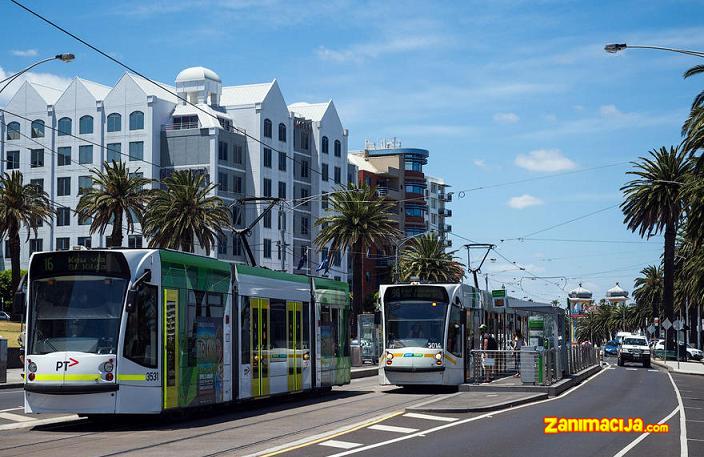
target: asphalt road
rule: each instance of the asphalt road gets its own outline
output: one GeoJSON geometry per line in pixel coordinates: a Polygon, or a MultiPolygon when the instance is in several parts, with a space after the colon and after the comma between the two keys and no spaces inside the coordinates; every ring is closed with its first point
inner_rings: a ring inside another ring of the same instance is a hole
{"type": "MultiPolygon", "coordinates": [[[[282,455],[308,457],[341,455],[422,457],[435,456],[516,456],[527,457],[566,456],[575,457],[614,456],[627,449],[627,455],[680,456],[680,420],[677,412],[666,423],[670,425],[669,433],[648,435],[629,449],[626,448],[641,435],[637,433],[567,433],[555,435],[545,435],[543,417],[550,416],[573,418],[642,418],[645,423],[657,423],[672,413],[678,406],[675,390],[666,371],[633,366],[622,367],[613,366],[572,391],[554,399],[511,409],[503,412],[484,414],[436,414],[426,418],[403,414],[349,433],[342,434],[306,447],[296,449],[282,455]]],[[[690,457],[703,456],[701,449],[690,444],[690,457]]],[[[704,392],[704,382],[699,378],[688,380],[691,388],[698,383],[704,392]]],[[[704,414],[704,400],[692,399],[703,409],[691,410],[704,414]]],[[[696,435],[704,439],[704,428],[699,428],[696,435]]],[[[690,427],[687,431],[691,438],[694,427],[690,427]]],[[[698,445],[704,442],[689,440],[688,442],[698,445]]]]}

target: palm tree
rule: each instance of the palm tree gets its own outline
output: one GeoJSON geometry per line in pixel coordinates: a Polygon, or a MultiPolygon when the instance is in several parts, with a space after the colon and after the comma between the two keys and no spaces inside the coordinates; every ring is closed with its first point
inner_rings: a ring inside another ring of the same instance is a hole
{"type": "Polygon", "coordinates": [[[9,245],[9,251],[11,262],[12,275],[11,282],[11,290],[16,290],[20,281],[20,239],[19,232],[22,227],[27,228],[27,240],[29,240],[32,232],[36,238],[38,226],[44,221],[50,224],[53,214],[48,194],[39,186],[31,184],[23,185],[23,174],[14,170],[11,174],[5,173],[0,178],[0,238],[8,237],[9,245]]]}
{"type": "MultiPolygon", "coordinates": [[[[685,121],[682,128],[682,134],[684,138],[683,145],[684,150],[688,152],[693,153],[700,149],[704,148],[704,91],[701,91],[694,99],[691,106],[689,116],[685,121]]],[[[683,76],[686,79],[704,72],[704,65],[696,65],[685,72],[683,76]]],[[[704,168],[704,158],[700,157],[696,167],[700,169],[704,168]]]]}
{"type": "Polygon", "coordinates": [[[330,253],[341,253],[348,249],[352,257],[353,271],[353,317],[360,313],[364,297],[362,297],[362,266],[363,258],[367,249],[387,245],[399,238],[401,234],[393,217],[395,207],[394,204],[377,195],[374,188],[364,185],[360,187],[350,185],[346,188],[341,188],[329,195],[329,204],[326,215],[316,220],[315,225],[322,227],[314,242],[320,248],[330,245],[330,253]]]}
{"type": "Polygon", "coordinates": [[[401,278],[406,281],[413,277],[417,277],[426,282],[443,283],[453,283],[461,281],[464,274],[463,265],[456,261],[452,254],[446,253],[443,240],[431,233],[427,233],[413,239],[411,243],[401,254],[401,278]]]}
{"type": "Polygon", "coordinates": [[[633,296],[638,305],[648,307],[651,311],[651,316],[655,317],[660,315],[658,308],[662,301],[663,293],[663,272],[661,266],[649,265],[642,269],[640,273],[642,275],[635,279],[634,285],[633,296]]]}
{"type": "Polygon", "coordinates": [[[624,222],[631,231],[639,233],[641,237],[655,235],[664,231],[663,280],[663,306],[666,318],[672,319],[674,296],[675,246],[678,228],[685,204],[683,184],[692,170],[690,156],[685,150],[680,150],[676,147],[662,148],[651,151],[649,158],[641,157],[639,162],[633,162],[634,170],[626,172],[637,177],[620,189],[624,192],[624,202],[620,205],[625,218],[624,222]]]}
{"type": "Polygon", "coordinates": [[[217,184],[208,184],[203,174],[196,174],[190,170],[176,171],[169,177],[161,180],[165,188],[154,190],[145,214],[143,227],[145,236],[150,239],[149,246],[153,248],[163,248],[180,249],[187,252],[193,252],[195,239],[208,255],[215,245],[216,237],[222,237],[224,229],[232,228],[229,211],[220,198],[211,194],[217,184]]]}
{"type": "Polygon", "coordinates": [[[134,230],[135,222],[141,222],[145,207],[149,198],[149,191],[143,187],[152,182],[137,173],[129,173],[124,163],[113,161],[111,165],[106,162],[104,172],[97,169],[91,170],[93,184],[91,188],[82,190],[81,198],[76,208],[76,212],[80,218],[92,218],[90,233],[94,234],[98,230],[102,236],[110,224],[112,224],[112,231],[107,245],[117,247],[122,246],[123,236],[123,218],[126,218],[128,234],[134,230]]]}

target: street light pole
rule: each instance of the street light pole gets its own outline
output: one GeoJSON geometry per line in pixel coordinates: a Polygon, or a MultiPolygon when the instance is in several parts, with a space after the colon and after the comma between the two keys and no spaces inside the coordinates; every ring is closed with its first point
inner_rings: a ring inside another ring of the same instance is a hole
{"type": "Polygon", "coordinates": [[[628,48],[639,49],[651,49],[678,53],[697,57],[704,58],[704,52],[700,51],[687,50],[681,49],[658,46],[642,45],[628,45],[625,43],[606,44],[604,48],[606,52],[614,54],[619,52],[628,48]]]}
{"type": "Polygon", "coordinates": [[[75,59],[75,55],[68,53],[63,53],[39,61],[0,81],[0,84],[6,83],[0,89],[0,94],[5,89],[16,79],[23,74],[40,65],[47,62],[55,60],[60,60],[64,62],[70,62],[75,59]]]}

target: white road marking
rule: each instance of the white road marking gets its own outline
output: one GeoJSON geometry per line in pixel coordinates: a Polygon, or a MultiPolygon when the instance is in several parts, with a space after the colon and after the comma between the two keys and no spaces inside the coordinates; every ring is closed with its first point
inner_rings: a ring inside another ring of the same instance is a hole
{"type": "Polygon", "coordinates": [[[659,372],[659,370],[654,369],[650,369],[647,371],[652,372],[659,372]]]}
{"type": "MultiPolygon", "coordinates": [[[[645,438],[651,434],[647,432],[640,435],[634,440],[625,447],[618,453],[613,456],[615,457],[622,457],[632,449],[645,438]]],[[[680,407],[678,406],[667,416],[657,423],[659,424],[664,424],[680,410],[680,407]]],[[[682,457],[687,457],[687,454],[682,454],[682,457]]]]}
{"type": "Polygon", "coordinates": [[[329,440],[317,444],[324,446],[342,449],[350,449],[361,446],[363,445],[361,443],[357,443],[335,440],[329,440]]]}
{"type": "Polygon", "coordinates": [[[0,410],[0,413],[6,412],[20,410],[25,408],[23,406],[19,406],[15,408],[12,408],[0,410]]]}
{"type": "Polygon", "coordinates": [[[21,422],[34,421],[35,419],[31,417],[5,412],[0,412],[0,419],[4,419],[9,420],[15,422],[21,422]]]}
{"type": "Polygon", "coordinates": [[[635,368],[626,368],[626,370],[631,371],[637,371],[637,369],[635,368]]]}
{"type": "Polygon", "coordinates": [[[373,430],[393,432],[406,434],[416,432],[418,431],[418,429],[403,427],[393,426],[380,424],[379,424],[368,427],[368,428],[373,430]]]}
{"type": "Polygon", "coordinates": [[[72,421],[81,420],[77,415],[73,415],[69,416],[63,416],[54,418],[40,419],[32,419],[31,421],[17,422],[8,424],[0,425],[0,431],[11,430],[34,427],[34,426],[43,425],[53,424],[72,421]]]}
{"type": "Polygon", "coordinates": [[[704,442],[704,439],[697,439],[693,438],[689,438],[687,439],[691,441],[704,442]]]}
{"type": "Polygon", "coordinates": [[[685,406],[686,409],[690,409],[699,410],[704,409],[704,408],[698,407],[685,406]]]}
{"type": "Polygon", "coordinates": [[[407,413],[403,415],[405,417],[421,419],[438,421],[445,422],[453,422],[458,420],[458,418],[439,416],[431,415],[427,414],[413,413],[407,413]]]}
{"type": "Polygon", "coordinates": [[[478,420],[515,410],[533,406],[544,403],[564,398],[582,387],[606,372],[606,370],[601,370],[596,374],[579,384],[565,391],[562,395],[531,403],[516,406],[470,418],[460,420],[416,433],[402,436],[397,438],[378,443],[365,446],[355,449],[345,451],[328,457],[340,457],[349,455],[392,444],[409,439],[421,436],[425,436],[431,433],[478,420]]]}

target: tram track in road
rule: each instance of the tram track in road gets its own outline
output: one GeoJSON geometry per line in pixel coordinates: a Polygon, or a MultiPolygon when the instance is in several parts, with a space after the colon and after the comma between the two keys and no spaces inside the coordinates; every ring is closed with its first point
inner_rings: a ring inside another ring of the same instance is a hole
{"type": "MultiPolygon", "coordinates": [[[[231,426],[174,439],[169,439],[104,454],[104,457],[128,454],[194,440],[214,435],[273,423],[279,421],[290,424],[292,419],[312,414],[317,415],[327,410],[338,409],[345,411],[348,405],[365,401],[371,401],[383,392],[374,389],[345,400],[345,392],[373,387],[375,383],[363,381],[357,384],[345,386],[328,395],[330,404],[307,403],[315,398],[285,400],[291,403],[288,408],[275,404],[262,405],[254,414],[248,414],[238,417],[239,411],[223,412],[223,416],[230,414],[235,417],[223,421],[236,423],[231,426]],[[272,418],[243,423],[237,422],[270,413],[285,413],[272,418]],[[302,412],[297,409],[309,407],[313,407],[302,412]],[[286,413],[287,408],[295,412],[286,413]]],[[[111,426],[110,431],[99,430],[62,437],[53,436],[49,439],[0,448],[0,453],[16,450],[30,451],[35,448],[50,444],[55,447],[58,442],[71,441],[73,445],[78,440],[98,440],[109,439],[111,433],[148,430],[149,420],[137,425],[133,422],[122,426],[111,426]]],[[[387,411],[395,410],[433,397],[437,392],[425,395],[417,395],[412,399],[390,403],[378,408],[367,409],[357,414],[349,414],[330,420],[326,424],[338,424],[387,411]]],[[[194,417],[174,421],[175,427],[165,430],[163,425],[154,428],[154,431],[172,431],[176,429],[187,429],[190,421],[194,427],[201,427],[203,423],[217,419],[217,415],[210,416],[201,413],[194,417]]],[[[270,441],[272,437],[268,437],[234,447],[202,455],[219,455],[236,452],[240,450],[254,447],[270,441]]],[[[73,422],[41,427],[40,431],[51,432],[66,431],[72,427],[82,426],[83,419],[73,422]]],[[[284,433],[277,434],[276,438],[285,438],[304,433],[312,429],[308,426],[284,433]]],[[[99,426],[97,422],[86,421],[85,426],[99,426]]]]}

